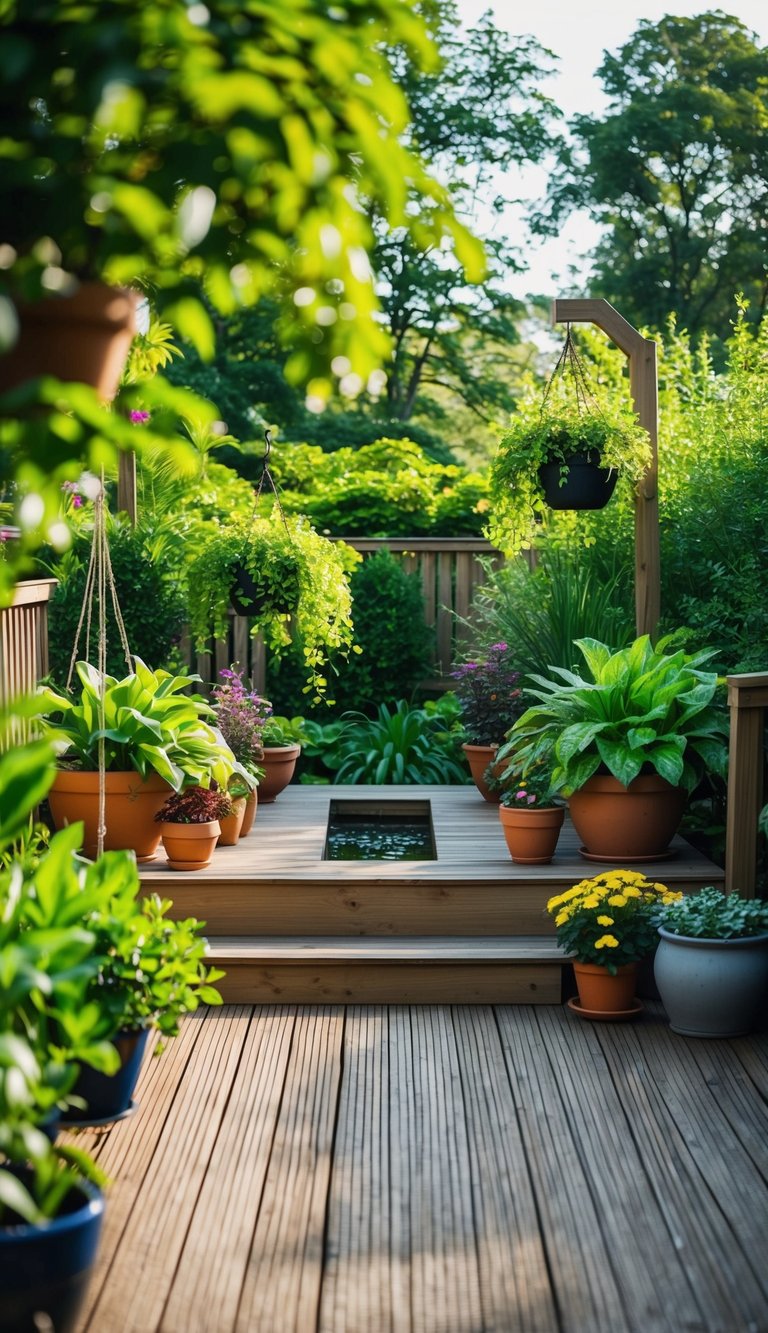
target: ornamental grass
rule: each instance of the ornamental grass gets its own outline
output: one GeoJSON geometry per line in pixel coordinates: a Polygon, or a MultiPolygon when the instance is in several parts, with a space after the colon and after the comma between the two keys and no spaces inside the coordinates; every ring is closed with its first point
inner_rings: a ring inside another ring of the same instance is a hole
{"type": "Polygon", "coordinates": [[[651,953],[658,942],[657,927],[664,907],[681,899],[683,895],[661,883],[651,881],[639,872],[623,869],[609,871],[581,881],[563,893],[552,897],[547,904],[547,911],[554,919],[559,946],[579,962],[598,964],[614,975],[620,966],[634,962],[651,953]]]}

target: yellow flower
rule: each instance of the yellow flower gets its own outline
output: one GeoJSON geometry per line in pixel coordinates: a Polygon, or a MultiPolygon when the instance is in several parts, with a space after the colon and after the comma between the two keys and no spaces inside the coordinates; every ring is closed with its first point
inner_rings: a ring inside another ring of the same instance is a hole
{"type": "Polygon", "coordinates": [[[680,900],[683,896],[682,892],[674,891],[669,891],[663,895],[661,900],[663,905],[667,905],[680,900]]]}
{"type": "Polygon", "coordinates": [[[594,947],[597,949],[608,948],[615,948],[619,947],[619,942],[613,935],[607,934],[595,941],[594,947]]]}
{"type": "Polygon", "coordinates": [[[571,909],[566,907],[559,912],[555,918],[555,923],[556,927],[559,927],[566,923],[570,918],[571,914],[571,909]]]}
{"type": "Polygon", "coordinates": [[[605,927],[610,926],[614,924],[614,918],[604,914],[602,914],[597,917],[597,923],[605,927]]]}
{"type": "Polygon", "coordinates": [[[555,908],[559,907],[563,901],[565,895],[556,895],[549,899],[547,903],[547,911],[551,914],[555,908]]]}
{"type": "Polygon", "coordinates": [[[663,894],[669,891],[667,886],[663,884],[658,882],[654,882],[653,887],[658,893],[663,894]]]}
{"type": "Polygon", "coordinates": [[[618,907],[624,907],[627,903],[627,898],[622,894],[614,894],[608,898],[608,901],[611,906],[618,907]]]}
{"type": "Polygon", "coordinates": [[[598,895],[593,893],[585,897],[582,901],[581,906],[588,909],[599,907],[601,899],[598,895]]]}
{"type": "Polygon", "coordinates": [[[639,899],[643,896],[639,888],[633,886],[625,885],[622,891],[625,897],[629,899],[639,899]]]}

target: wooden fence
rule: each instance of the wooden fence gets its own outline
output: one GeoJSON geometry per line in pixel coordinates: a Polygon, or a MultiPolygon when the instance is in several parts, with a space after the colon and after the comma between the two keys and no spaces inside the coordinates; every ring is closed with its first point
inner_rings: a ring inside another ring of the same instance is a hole
{"type": "MultiPolygon", "coordinates": [[[[18,695],[34,690],[39,680],[48,670],[48,602],[57,581],[53,579],[39,579],[20,583],[16,588],[12,604],[0,611],[0,709],[6,709],[18,695]]],[[[9,731],[5,730],[0,738],[4,743],[26,739],[27,729],[23,724],[14,723],[9,731]]]]}
{"type": "Polygon", "coordinates": [[[765,752],[764,745],[765,711],[768,706],[768,674],[752,674],[727,676],[730,728],[726,836],[726,890],[738,892],[742,897],[755,897],[757,872],[758,820],[764,799],[765,752]]]}
{"type": "MultiPolygon", "coordinates": [[[[475,591],[486,579],[485,563],[494,570],[504,561],[501,553],[481,538],[353,538],[342,539],[365,557],[386,550],[401,557],[405,569],[420,576],[426,624],[434,630],[434,653],[430,675],[421,685],[428,689],[444,689],[450,687],[449,672],[466,643],[466,631],[461,622],[468,615],[475,591]]],[[[228,639],[211,643],[208,652],[195,655],[188,640],[183,641],[184,660],[207,682],[215,679],[219,671],[234,661],[239,662],[258,690],[264,690],[265,658],[262,639],[249,637],[247,620],[232,614],[228,639]]]]}

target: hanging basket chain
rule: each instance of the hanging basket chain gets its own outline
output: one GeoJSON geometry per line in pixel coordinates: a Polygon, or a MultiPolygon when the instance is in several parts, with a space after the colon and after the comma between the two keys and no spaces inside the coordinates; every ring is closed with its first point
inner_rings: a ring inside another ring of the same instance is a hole
{"type": "Polygon", "coordinates": [[[558,379],[564,381],[569,378],[574,388],[577,410],[581,414],[592,412],[602,415],[599,403],[590,383],[573,338],[570,320],[566,325],[566,334],[564,343],[555,366],[545,388],[539,412],[543,416],[551,392],[558,379]]]}
{"type": "Polygon", "coordinates": [[[269,467],[269,462],[272,446],[271,432],[267,427],[264,431],[265,445],[265,450],[262,462],[262,472],[255,490],[253,518],[257,516],[258,503],[261,496],[266,481],[273,494],[277,510],[290,541],[290,532],[280,500],[278,490],[269,467]]]}

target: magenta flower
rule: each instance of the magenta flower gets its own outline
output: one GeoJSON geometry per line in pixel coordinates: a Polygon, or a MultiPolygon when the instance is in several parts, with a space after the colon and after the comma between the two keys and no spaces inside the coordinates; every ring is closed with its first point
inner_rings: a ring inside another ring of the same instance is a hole
{"type": "Polygon", "coordinates": [[[72,500],[73,508],[78,509],[83,506],[83,498],[78,494],[74,494],[72,500]]]}
{"type": "Polygon", "coordinates": [[[145,425],[151,420],[151,415],[148,411],[135,410],[131,410],[129,414],[130,421],[134,424],[139,425],[145,425]]]}

